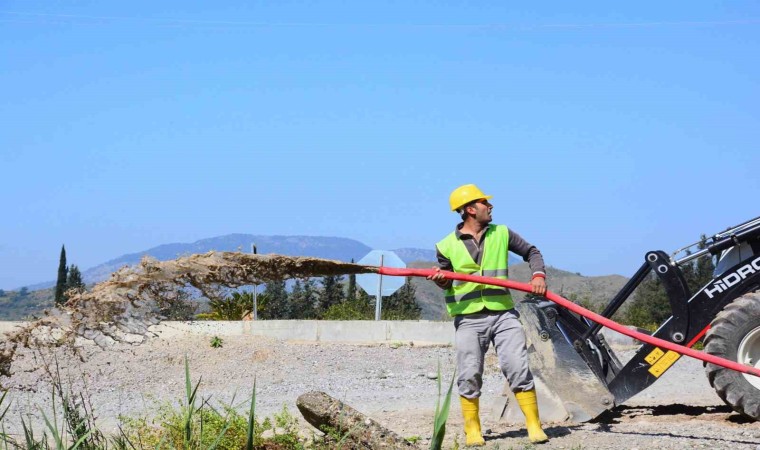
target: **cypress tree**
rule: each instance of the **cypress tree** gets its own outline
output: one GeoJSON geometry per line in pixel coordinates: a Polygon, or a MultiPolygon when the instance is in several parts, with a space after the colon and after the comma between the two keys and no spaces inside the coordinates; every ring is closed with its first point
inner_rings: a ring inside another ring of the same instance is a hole
{"type": "MultiPolygon", "coordinates": [[[[672,309],[666,292],[656,274],[652,271],[635,291],[632,302],[625,315],[625,319],[628,324],[654,329],[672,315],[672,309]]],[[[713,277],[714,265],[713,258],[706,255],[689,262],[680,267],[692,295],[710,281],[713,277]]],[[[706,235],[701,235],[701,241],[698,245],[699,250],[706,248],[706,235]]],[[[690,256],[691,252],[687,250],[686,254],[690,256]]]]}
{"type": "Polygon", "coordinates": [[[320,297],[320,303],[319,307],[321,315],[331,307],[331,306],[345,302],[345,295],[340,280],[341,277],[337,275],[330,275],[322,278],[322,282],[323,288],[320,297]]]}
{"type": "Polygon", "coordinates": [[[286,284],[284,280],[277,280],[266,284],[262,297],[264,297],[266,305],[266,310],[258,312],[261,319],[290,319],[292,315],[292,306],[289,302],[288,294],[286,288],[286,284]]]}
{"type": "MultiPolygon", "coordinates": [[[[696,260],[695,277],[695,284],[692,288],[693,293],[712,280],[715,268],[713,257],[706,255],[696,260]]],[[[698,247],[700,251],[707,247],[706,239],[706,235],[702,234],[701,237],[701,241],[698,247]]]]}
{"type": "Polygon", "coordinates": [[[300,313],[304,319],[312,319],[316,318],[317,290],[315,280],[308,278],[303,281],[303,290],[302,294],[303,298],[304,310],[300,313]]]}
{"type": "MultiPolygon", "coordinates": [[[[346,300],[350,302],[356,300],[357,289],[356,286],[356,275],[354,274],[349,275],[346,300]]],[[[354,263],[354,259],[352,258],[350,263],[354,263]]]]}
{"type": "Polygon", "coordinates": [[[292,308],[292,319],[314,319],[316,315],[315,305],[316,301],[316,291],[313,279],[307,279],[302,280],[296,280],[290,295],[290,301],[292,308]]]}
{"type": "Polygon", "coordinates": [[[382,319],[387,320],[419,320],[421,313],[421,309],[416,302],[416,288],[412,283],[410,277],[407,277],[403,286],[386,299],[383,303],[382,319]]]}
{"type": "Polygon", "coordinates": [[[78,292],[84,292],[85,288],[85,284],[83,281],[81,273],[77,266],[72,264],[69,268],[67,280],[66,285],[66,290],[74,289],[78,292]]]}
{"type": "Polygon", "coordinates": [[[60,256],[57,279],[55,291],[55,305],[62,305],[66,300],[64,293],[66,288],[67,278],[68,269],[66,265],[66,259],[65,246],[62,245],[60,256]]]}
{"type": "Polygon", "coordinates": [[[627,324],[633,325],[653,330],[667,318],[671,315],[671,307],[666,293],[659,279],[656,274],[650,273],[642,283],[636,288],[631,304],[626,313],[626,320],[627,324]]]}
{"type": "Polygon", "coordinates": [[[289,296],[289,301],[292,308],[292,319],[302,319],[302,312],[305,308],[305,299],[303,291],[303,285],[300,279],[295,279],[292,289],[289,296]]]}

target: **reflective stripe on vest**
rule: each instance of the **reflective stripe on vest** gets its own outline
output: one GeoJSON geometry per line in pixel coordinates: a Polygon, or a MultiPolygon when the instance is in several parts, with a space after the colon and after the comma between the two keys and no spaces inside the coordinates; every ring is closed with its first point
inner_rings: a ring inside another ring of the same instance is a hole
{"type": "MultiPolygon", "coordinates": [[[[493,225],[488,228],[484,237],[485,241],[480,266],[473,260],[463,242],[457,238],[456,233],[452,233],[445,238],[436,245],[441,254],[451,261],[454,271],[459,273],[472,274],[503,279],[507,279],[508,271],[507,257],[509,236],[507,227],[502,225],[493,225]]],[[[448,312],[451,316],[475,313],[486,308],[497,311],[506,310],[513,308],[513,303],[508,289],[493,286],[455,280],[450,288],[445,291],[445,298],[448,312]]]]}

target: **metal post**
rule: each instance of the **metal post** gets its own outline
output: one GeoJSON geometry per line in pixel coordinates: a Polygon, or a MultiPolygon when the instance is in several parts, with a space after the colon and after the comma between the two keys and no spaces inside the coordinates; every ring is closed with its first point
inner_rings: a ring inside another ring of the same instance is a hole
{"type": "MultiPolygon", "coordinates": [[[[379,275],[378,291],[376,301],[375,320],[377,321],[381,320],[382,296],[382,283],[383,277],[381,273],[379,275]]],[[[383,267],[384,255],[380,254],[380,267],[383,267]]]]}
{"type": "MultiPolygon", "coordinates": [[[[257,315],[257,286],[255,283],[253,286],[253,303],[252,316],[251,314],[252,320],[258,320],[257,315]]],[[[257,254],[257,250],[256,246],[253,242],[251,245],[251,251],[254,255],[257,254]]]]}

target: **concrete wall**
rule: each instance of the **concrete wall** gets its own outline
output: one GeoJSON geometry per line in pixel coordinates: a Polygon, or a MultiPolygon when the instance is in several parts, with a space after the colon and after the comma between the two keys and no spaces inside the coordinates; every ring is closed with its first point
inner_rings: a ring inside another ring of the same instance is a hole
{"type": "MultiPolygon", "coordinates": [[[[423,344],[454,344],[454,327],[452,322],[426,321],[322,321],[300,320],[263,320],[261,321],[200,321],[186,322],[166,321],[150,329],[163,338],[171,338],[187,334],[204,334],[222,336],[244,335],[263,336],[296,341],[331,342],[395,342],[423,344]]],[[[0,334],[9,331],[25,322],[8,322],[0,321],[0,334]]]]}
{"type": "Polygon", "coordinates": [[[423,321],[323,321],[301,320],[264,320],[262,321],[205,321],[183,322],[164,322],[155,328],[156,332],[166,337],[184,333],[208,334],[221,336],[244,335],[265,336],[287,340],[323,342],[406,342],[437,344],[453,344],[454,332],[453,324],[449,322],[423,321]]]}
{"type": "MultiPolygon", "coordinates": [[[[300,320],[263,320],[261,321],[198,321],[188,322],[166,321],[150,329],[163,337],[170,338],[185,334],[203,334],[223,336],[245,335],[266,336],[285,340],[323,342],[395,342],[423,344],[454,344],[454,329],[453,322],[430,321],[326,321],[300,320]]],[[[610,344],[617,347],[641,345],[637,340],[605,328],[602,333],[610,344]]],[[[0,321],[0,334],[11,331],[17,327],[22,326],[27,322],[0,321]]],[[[648,334],[646,330],[636,329],[648,334]]]]}

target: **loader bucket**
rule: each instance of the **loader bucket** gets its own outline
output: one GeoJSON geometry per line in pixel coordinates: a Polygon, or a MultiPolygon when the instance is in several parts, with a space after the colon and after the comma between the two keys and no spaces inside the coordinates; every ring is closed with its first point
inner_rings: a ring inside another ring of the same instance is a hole
{"type": "MultiPolygon", "coordinates": [[[[516,307],[525,330],[531,370],[535,379],[541,420],[549,422],[569,421],[574,422],[584,422],[592,419],[614,406],[614,397],[565,337],[552,316],[556,312],[550,302],[527,299],[517,303],[516,307]]],[[[505,390],[507,402],[502,411],[500,419],[512,423],[523,422],[524,418],[507,383],[505,390]]]]}

